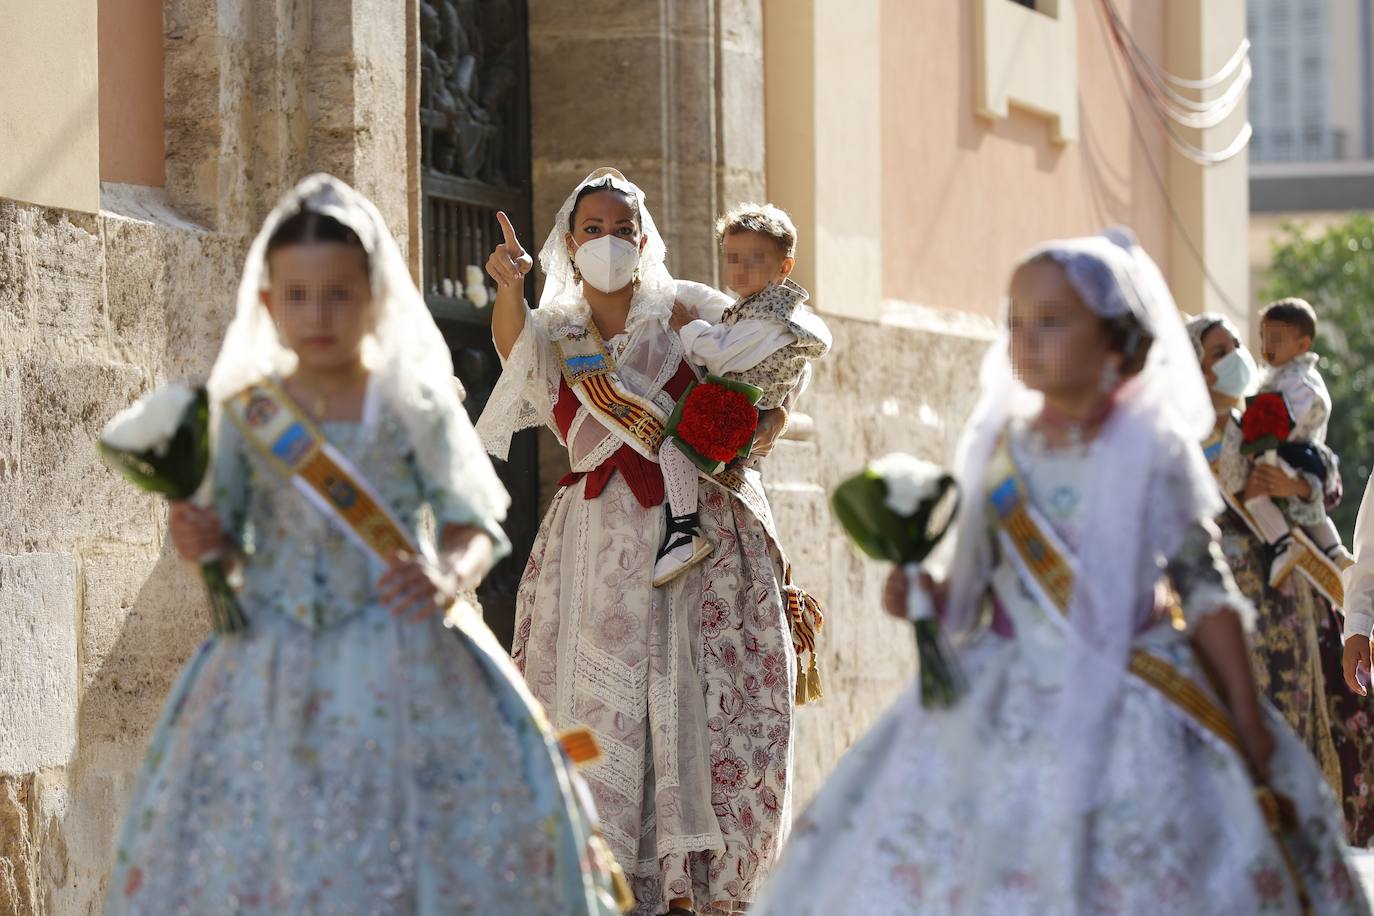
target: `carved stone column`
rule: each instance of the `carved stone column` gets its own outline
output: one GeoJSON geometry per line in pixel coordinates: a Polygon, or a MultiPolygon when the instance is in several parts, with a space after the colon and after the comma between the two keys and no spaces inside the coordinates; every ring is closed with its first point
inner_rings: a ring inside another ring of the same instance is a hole
{"type": "Polygon", "coordinates": [[[414,42],[411,37],[418,0],[333,0],[327,4],[302,0],[218,1],[168,0],[164,12],[167,190],[178,208],[209,228],[232,234],[250,234],[283,192],[310,171],[330,171],[372,197],[404,247],[411,232],[410,184],[416,168],[410,147],[414,42]]]}
{"type": "MultiPolygon", "coordinates": [[[[614,165],[645,190],[648,205],[667,243],[669,266],[674,276],[719,285],[719,262],[713,231],[714,219],[731,203],[764,197],[762,13],[760,0],[675,0],[671,3],[618,4],[589,15],[587,6],[555,0],[530,0],[529,17],[534,213],[534,247],[541,245],[557,209],[574,185],[596,166],[614,165]]],[[[550,496],[567,463],[552,436],[541,438],[541,494],[550,496]]]]}

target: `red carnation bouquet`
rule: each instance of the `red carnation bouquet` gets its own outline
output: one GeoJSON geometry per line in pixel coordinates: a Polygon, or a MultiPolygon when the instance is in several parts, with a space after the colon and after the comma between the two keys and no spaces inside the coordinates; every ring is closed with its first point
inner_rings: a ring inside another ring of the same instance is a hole
{"type": "Polygon", "coordinates": [[[1247,398],[1247,405],[1241,420],[1242,439],[1241,452],[1247,455],[1255,455],[1277,450],[1290,436],[1294,427],[1294,421],[1291,410],[1284,395],[1278,391],[1265,391],[1247,398]]]}
{"type": "Polygon", "coordinates": [[[668,422],[667,433],[675,439],[681,451],[706,473],[712,475],[719,473],[732,460],[749,456],[759,421],[759,412],[756,406],[763,393],[761,388],[709,374],[704,381],[693,383],[679,401],[668,422]]]}

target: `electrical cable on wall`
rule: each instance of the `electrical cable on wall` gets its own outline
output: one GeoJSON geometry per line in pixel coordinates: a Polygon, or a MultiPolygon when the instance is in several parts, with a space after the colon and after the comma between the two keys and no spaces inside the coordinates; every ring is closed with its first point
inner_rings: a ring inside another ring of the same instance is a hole
{"type": "MultiPolygon", "coordinates": [[[[1166,183],[1148,143],[1142,123],[1129,86],[1121,73],[1119,65],[1114,62],[1111,71],[1124,100],[1127,104],[1133,131],[1141,148],[1151,176],[1167,208],[1173,225],[1199,266],[1207,283],[1230,312],[1237,315],[1241,313],[1211,271],[1204,256],[1190,235],[1168,192],[1166,183]]],[[[1110,30],[1109,9],[1101,8],[1102,20],[1100,24],[1106,38],[1111,39],[1110,30]]],[[[1250,133],[1244,130],[1238,139],[1249,140],[1250,133]]],[[[1110,0],[1102,0],[1104,7],[1110,0]]]]}
{"type": "Polygon", "coordinates": [[[1180,134],[1175,125],[1190,129],[1205,129],[1217,126],[1236,111],[1244,97],[1253,74],[1248,57],[1249,41],[1244,40],[1225,66],[1217,73],[1199,80],[1184,80],[1164,72],[1151,61],[1131,35],[1112,0],[1098,0],[1110,43],[1116,46],[1154,115],[1175,150],[1195,164],[1206,167],[1223,163],[1233,158],[1247,147],[1254,132],[1248,121],[1233,142],[1221,151],[1208,151],[1191,143],[1180,134]],[[1173,85],[1190,85],[1213,88],[1223,84],[1230,77],[1233,82],[1219,98],[1206,101],[1188,99],[1173,89],[1173,85]]]}

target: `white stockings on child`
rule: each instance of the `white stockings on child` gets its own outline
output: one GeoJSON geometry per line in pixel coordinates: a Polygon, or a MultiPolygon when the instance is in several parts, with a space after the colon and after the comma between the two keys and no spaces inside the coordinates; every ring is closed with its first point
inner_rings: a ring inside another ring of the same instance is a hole
{"type": "Polygon", "coordinates": [[[1288,520],[1276,503],[1268,495],[1245,500],[1245,507],[1253,519],[1266,543],[1274,546],[1289,535],[1290,527],[1288,520]]]}
{"type": "Polygon", "coordinates": [[[660,467],[664,478],[671,516],[680,517],[695,513],[698,508],[698,467],[677,446],[676,441],[670,438],[664,441],[659,453],[660,467]]]}

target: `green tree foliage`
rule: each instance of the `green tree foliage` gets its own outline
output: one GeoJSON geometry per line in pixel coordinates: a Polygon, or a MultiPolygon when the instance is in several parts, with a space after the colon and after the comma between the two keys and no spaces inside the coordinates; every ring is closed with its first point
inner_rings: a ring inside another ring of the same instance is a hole
{"type": "Polygon", "coordinates": [[[1303,297],[1313,305],[1318,317],[1318,336],[1314,350],[1321,355],[1319,366],[1334,402],[1327,441],[1340,457],[1345,499],[1332,516],[1349,547],[1361,498],[1374,461],[1374,214],[1358,213],[1320,233],[1311,233],[1300,223],[1283,223],[1280,236],[1273,243],[1273,261],[1260,294],[1265,302],[1291,296],[1303,297]]]}

